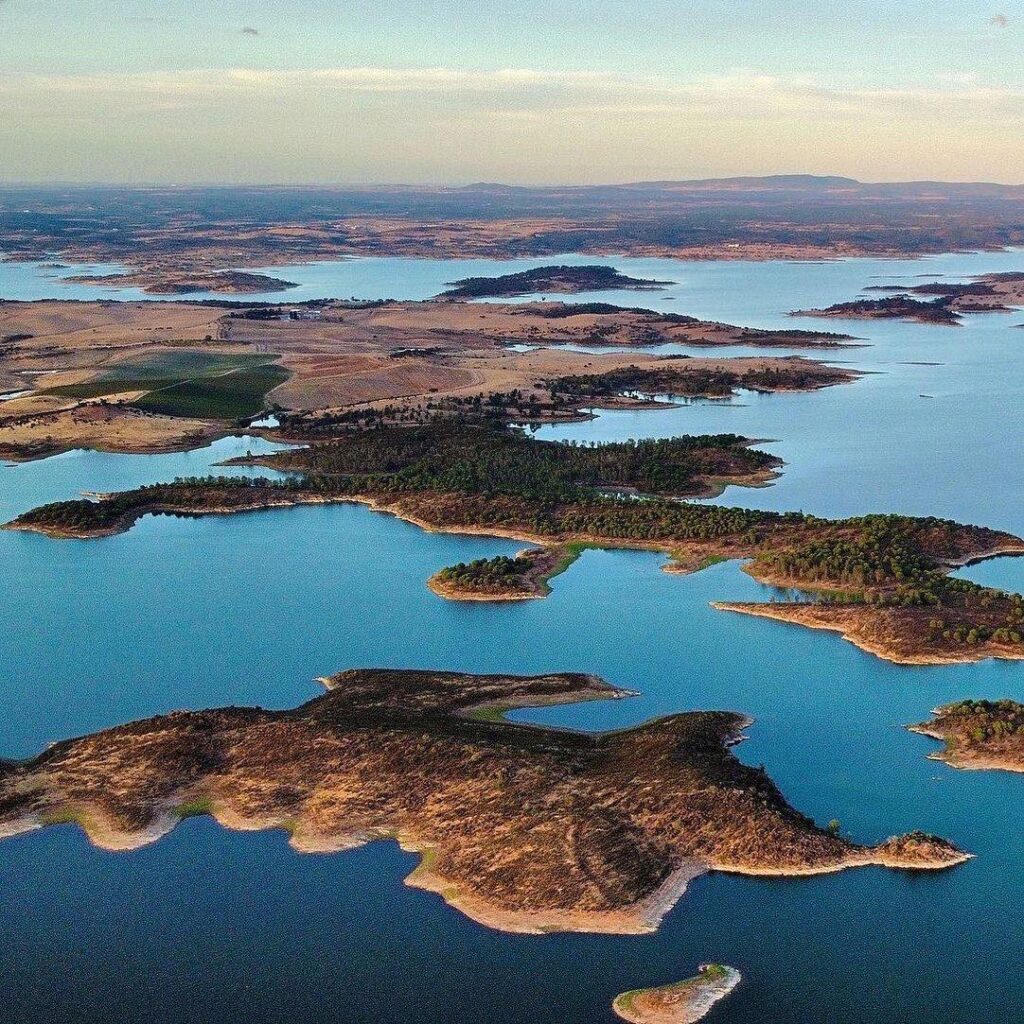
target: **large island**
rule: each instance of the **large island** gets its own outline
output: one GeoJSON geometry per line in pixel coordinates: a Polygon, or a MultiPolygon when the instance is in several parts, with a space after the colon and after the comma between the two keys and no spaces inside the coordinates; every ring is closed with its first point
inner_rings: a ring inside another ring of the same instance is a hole
{"type": "Polygon", "coordinates": [[[673,715],[626,731],[592,734],[508,723],[500,718],[502,709],[628,696],[589,675],[476,676],[444,672],[358,670],[325,679],[329,692],[292,711],[235,707],[165,715],[56,744],[27,762],[0,762],[0,835],[12,835],[45,825],[76,821],[97,845],[126,850],[154,841],[191,814],[209,813],[226,826],[243,829],[284,828],[298,850],[325,853],[392,836],[424,857],[408,883],[436,892],[464,913],[496,929],[526,932],[556,930],[632,933],[653,930],[695,875],[711,869],[758,875],[810,875],[870,864],[912,870],[945,869],[967,858],[949,842],[919,832],[863,846],[817,824],[791,808],[763,770],[744,765],[729,752],[749,720],[730,712],[692,712],[673,715]]]}

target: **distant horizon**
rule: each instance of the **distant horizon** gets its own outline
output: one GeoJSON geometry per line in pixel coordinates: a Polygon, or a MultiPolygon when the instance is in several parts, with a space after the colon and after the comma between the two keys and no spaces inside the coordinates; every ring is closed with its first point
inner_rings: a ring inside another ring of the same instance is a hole
{"type": "Polygon", "coordinates": [[[970,186],[1014,189],[1024,187],[1024,178],[1015,180],[935,178],[862,179],[839,173],[817,173],[793,171],[756,174],[726,174],[695,177],[593,181],[522,182],[510,180],[428,180],[350,181],[334,180],[312,181],[198,180],[194,181],[62,180],[41,180],[0,181],[0,190],[30,190],[107,188],[133,190],[260,189],[417,190],[462,190],[496,188],[524,190],[589,189],[708,184],[735,182],[768,182],[788,179],[826,182],[830,180],[868,187],[881,186],[970,186]]]}

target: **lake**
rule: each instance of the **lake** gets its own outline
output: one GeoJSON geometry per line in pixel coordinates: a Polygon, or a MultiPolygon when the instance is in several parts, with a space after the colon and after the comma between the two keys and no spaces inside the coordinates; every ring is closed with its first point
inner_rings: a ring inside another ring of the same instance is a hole
{"type": "MultiPolygon", "coordinates": [[[[738,967],[744,982],[706,1018],[714,1024],[904,1024],[907,1020],[970,1024],[1016,1019],[1024,994],[1020,969],[1024,777],[955,770],[925,758],[937,745],[902,729],[945,701],[969,697],[1024,697],[1024,664],[1001,663],[925,668],[888,665],[829,634],[711,610],[709,601],[755,599],[767,592],[730,562],[687,577],[667,575],[654,553],[589,551],[554,583],[550,599],[511,605],[456,604],[432,595],[424,581],[443,564],[519,549],[509,540],[437,535],[357,506],[320,506],[208,519],[145,518],[127,534],[103,540],[60,542],[29,534],[0,534],[0,752],[22,758],[61,738],[170,709],[235,703],[290,707],[320,692],[314,677],[356,666],[445,668],[486,672],[589,671],[642,694],[635,699],[516,713],[520,719],[594,729],[620,727],[688,708],[736,709],[756,718],[737,756],[764,765],[795,807],[868,843],[917,826],[950,838],[978,856],[952,872],[912,875],[872,868],[807,879],[755,879],[713,874],[697,880],[655,934],[646,936],[510,936],[485,930],[430,895],[401,885],[417,859],[387,842],[336,855],[295,855],[281,833],[229,833],[207,819],[190,819],[160,843],[127,855],[95,851],[73,826],[62,826],[0,843],[0,989],[8,1021],[287,1022],[422,1020],[434,1022],[611,1021],[611,997],[624,989],[681,979],[710,959],[738,967]]],[[[545,428],[540,436],[603,439],[728,430],[764,439],[788,462],[774,487],[728,490],[718,501],[835,515],[894,510],[948,516],[1024,533],[1024,480],[1017,411],[1024,396],[1024,314],[969,316],[963,329],[886,322],[792,321],[786,310],[852,298],[867,284],[1021,268],[1024,255],[948,255],[923,262],[858,260],[824,264],[611,261],[626,273],[676,280],[674,310],[755,326],[822,326],[867,338],[872,346],[831,354],[871,373],[856,383],[807,395],[743,396],[660,411],[604,413],[587,423],[545,428]]],[[[204,472],[223,458],[274,447],[256,438],[230,438],[192,453],[132,457],[79,452],[0,470],[0,519],[47,500],[204,472]]],[[[470,261],[359,260],[274,271],[323,294],[418,297],[465,273],[509,272],[541,261],[496,262],[497,272],[470,261]]],[[[963,572],[977,581],[1024,590],[1024,560],[998,559],[963,572]]],[[[600,298],[638,305],[634,292],[600,298]]]]}

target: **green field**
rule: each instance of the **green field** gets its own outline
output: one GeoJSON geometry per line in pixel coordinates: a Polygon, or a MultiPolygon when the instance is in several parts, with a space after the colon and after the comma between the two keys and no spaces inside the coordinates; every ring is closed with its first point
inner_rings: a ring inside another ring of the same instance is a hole
{"type": "Polygon", "coordinates": [[[132,403],[134,407],[173,416],[213,419],[237,419],[254,415],[263,409],[267,392],[287,379],[289,372],[269,361],[277,357],[264,355],[237,355],[199,351],[162,352],[147,359],[118,363],[90,381],[46,389],[46,394],[79,399],[94,399],[132,391],[147,391],[145,395],[132,403]]]}
{"type": "Polygon", "coordinates": [[[265,364],[251,369],[230,371],[226,373],[193,378],[149,393],[132,403],[135,407],[166,415],[207,419],[238,419],[254,415],[264,409],[266,393],[289,378],[289,372],[273,364],[265,364]]]}

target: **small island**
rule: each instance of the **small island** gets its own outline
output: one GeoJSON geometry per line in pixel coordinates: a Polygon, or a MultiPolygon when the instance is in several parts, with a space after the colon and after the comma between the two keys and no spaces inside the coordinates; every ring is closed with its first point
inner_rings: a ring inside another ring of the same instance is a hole
{"type": "Polygon", "coordinates": [[[793,311],[792,316],[831,317],[849,319],[893,319],[954,326],[960,325],[961,317],[953,307],[951,296],[940,296],[932,300],[924,301],[903,294],[889,297],[874,299],[862,299],[837,303],[821,309],[809,309],[793,311]]]}
{"type": "Polygon", "coordinates": [[[613,1001],[612,1008],[617,1015],[631,1024],[695,1024],[705,1016],[716,1003],[727,996],[740,982],[741,974],[733,968],[717,964],[703,964],[696,976],[683,981],[662,986],[632,990],[621,994],[613,1001]]]}
{"type": "Polygon", "coordinates": [[[930,721],[909,726],[909,731],[945,742],[944,749],[928,756],[960,769],[993,769],[1024,773],[1024,704],[1011,700],[965,700],[936,708],[930,721]]]}
{"type": "Polygon", "coordinates": [[[139,287],[147,294],[174,296],[205,292],[220,294],[257,294],[281,291],[297,287],[296,283],[263,274],[239,271],[182,272],[158,270],[102,275],[81,275],[64,278],[69,282],[102,286],[114,288],[139,287]]]}
{"type": "Polygon", "coordinates": [[[106,849],[130,850],[158,840],[188,816],[207,813],[229,829],[286,829],[296,850],[330,853],[388,837],[424,856],[407,883],[439,894],[446,902],[488,927],[515,932],[578,931],[627,934],[653,931],[695,875],[711,870],[770,876],[811,875],[870,865],[909,870],[941,870],[964,862],[969,856],[944,839],[917,832],[868,846],[857,843],[793,810],[763,769],[745,765],[730,752],[751,722],[739,713],[715,711],[683,712],[625,730],[596,734],[507,722],[504,710],[630,696],[593,676],[577,674],[524,676],[385,669],[345,671],[324,681],[328,692],[290,711],[240,707],[175,712],[54,744],[29,761],[0,761],[0,837],[51,825],[77,823],[94,843],[106,849]]]}
{"type": "Polygon", "coordinates": [[[1009,312],[1016,306],[1024,305],[1024,272],[1004,272],[981,275],[968,282],[930,282],[913,285],[869,285],[864,291],[891,293],[883,298],[857,300],[835,304],[822,309],[800,310],[791,315],[872,319],[897,319],[948,325],[961,325],[963,314],[1009,312]],[[934,297],[923,300],[913,296],[934,297]]]}
{"type": "Polygon", "coordinates": [[[452,600],[471,601],[510,601],[544,598],[550,593],[549,580],[562,572],[578,557],[582,546],[570,545],[527,549],[512,558],[505,556],[476,560],[447,567],[434,574],[428,581],[428,587],[438,595],[452,600]]]}
{"type": "Polygon", "coordinates": [[[437,297],[447,299],[467,299],[529,295],[537,293],[572,294],[594,291],[623,290],[646,291],[662,289],[674,282],[634,278],[623,274],[613,267],[600,265],[570,266],[559,265],[534,268],[526,271],[491,277],[470,277],[451,282],[451,287],[437,297]]]}

